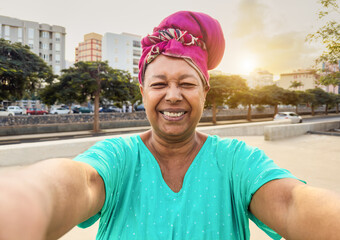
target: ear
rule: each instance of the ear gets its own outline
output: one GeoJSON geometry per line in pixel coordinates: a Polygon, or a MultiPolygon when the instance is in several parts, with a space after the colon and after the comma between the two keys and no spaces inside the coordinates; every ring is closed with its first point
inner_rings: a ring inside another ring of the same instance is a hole
{"type": "Polygon", "coordinates": [[[204,88],[204,95],[206,99],[207,94],[210,89],[210,86],[206,85],[204,88]]]}
{"type": "Polygon", "coordinates": [[[139,85],[139,86],[142,97],[143,99],[144,97],[144,90],[142,84],[139,85]]]}

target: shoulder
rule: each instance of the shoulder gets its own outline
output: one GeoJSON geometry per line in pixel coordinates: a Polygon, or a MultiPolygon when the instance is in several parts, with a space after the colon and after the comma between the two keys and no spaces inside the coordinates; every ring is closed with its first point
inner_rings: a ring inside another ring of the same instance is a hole
{"type": "Polygon", "coordinates": [[[244,152],[253,151],[257,149],[257,148],[248,145],[243,141],[241,141],[237,139],[227,138],[220,138],[220,137],[216,135],[212,135],[210,136],[209,137],[211,146],[216,152],[229,153],[244,152]]]}

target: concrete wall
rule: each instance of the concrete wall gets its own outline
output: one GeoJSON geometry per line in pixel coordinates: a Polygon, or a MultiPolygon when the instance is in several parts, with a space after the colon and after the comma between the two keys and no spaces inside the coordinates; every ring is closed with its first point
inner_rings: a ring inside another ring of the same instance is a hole
{"type": "Polygon", "coordinates": [[[265,126],[264,129],[264,134],[265,140],[271,141],[274,140],[297,136],[305,134],[309,131],[327,131],[331,129],[333,129],[340,128],[340,122],[338,121],[330,121],[326,122],[306,123],[299,124],[283,125],[269,126],[265,126]]]}
{"type": "Polygon", "coordinates": [[[271,121],[265,122],[251,123],[241,124],[223,125],[211,127],[198,127],[197,130],[211,135],[219,135],[220,137],[235,136],[260,136],[264,134],[264,128],[267,126],[273,126],[284,124],[284,125],[289,124],[292,122],[289,120],[283,120],[281,121],[271,121]]]}
{"type": "MultiPolygon", "coordinates": [[[[84,151],[98,141],[109,138],[118,137],[118,135],[113,136],[105,136],[85,138],[76,139],[40,142],[9,145],[0,145],[0,166],[21,165],[28,164],[47,159],[52,157],[57,158],[64,158],[62,157],[72,158],[84,151]]],[[[264,127],[269,125],[286,124],[291,120],[285,120],[283,121],[276,121],[257,123],[237,124],[220,126],[198,127],[197,130],[208,134],[215,134],[221,137],[232,136],[240,136],[263,135],[264,127]]],[[[124,136],[131,135],[133,134],[124,134],[124,136]]]]}

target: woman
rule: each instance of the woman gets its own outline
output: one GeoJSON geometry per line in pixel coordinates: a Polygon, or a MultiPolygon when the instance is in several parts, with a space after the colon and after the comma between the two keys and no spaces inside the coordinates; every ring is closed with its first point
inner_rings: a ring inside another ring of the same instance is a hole
{"type": "Polygon", "coordinates": [[[101,217],[97,239],[249,239],[248,217],[274,239],[281,239],[277,233],[290,239],[339,239],[339,200],[330,193],[305,186],[287,171],[279,168],[261,151],[236,140],[222,139],[197,132],[196,127],[202,114],[205,98],[209,88],[209,76],[207,70],[216,66],[221,59],[224,49],[224,39],[219,23],[206,14],[182,11],[169,16],[155,29],[153,34],[142,40],[143,54],[139,64],[140,70],[139,81],[145,109],[152,128],[148,132],[123,138],[109,139],[98,143],[72,161],[65,159],[48,160],[29,167],[14,174],[9,173],[0,180],[0,189],[5,189],[7,194],[0,197],[0,206],[7,206],[0,211],[0,226],[7,231],[0,230],[0,239],[56,239],[79,222],[82,228],[89,226],[101,217]],[[320,200],[324,205],[319,207],[320,200]]]}

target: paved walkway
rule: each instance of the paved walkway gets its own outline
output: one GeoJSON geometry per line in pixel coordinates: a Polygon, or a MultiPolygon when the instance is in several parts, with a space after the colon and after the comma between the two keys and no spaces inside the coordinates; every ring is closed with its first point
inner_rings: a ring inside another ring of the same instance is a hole
{"type": "MultiPolygon", "coordinates": [[[[278,165],[291,171],[297,177],[306,181],[312,186],[326,188],[338,192],[340,195],[340,176],[339,172],[340,166],[340,137],[333,136],[309,135],[303,135],[303,136],[275,141],[264,141],[263,136],[241,137],[236,138],[240,140],[244,140],[247,144],[258,147],[264,150],[268,156],[275,160],[278,165]]],[[[76,227],[64,236],[61,240],[91,240],[95,239],[96,232],[99,224],[97,223],[88,229],[80,229],[76,227]]],[[[268,237],[251,222],[251,240],[268,240],[271,238],[268,237]]]]}

